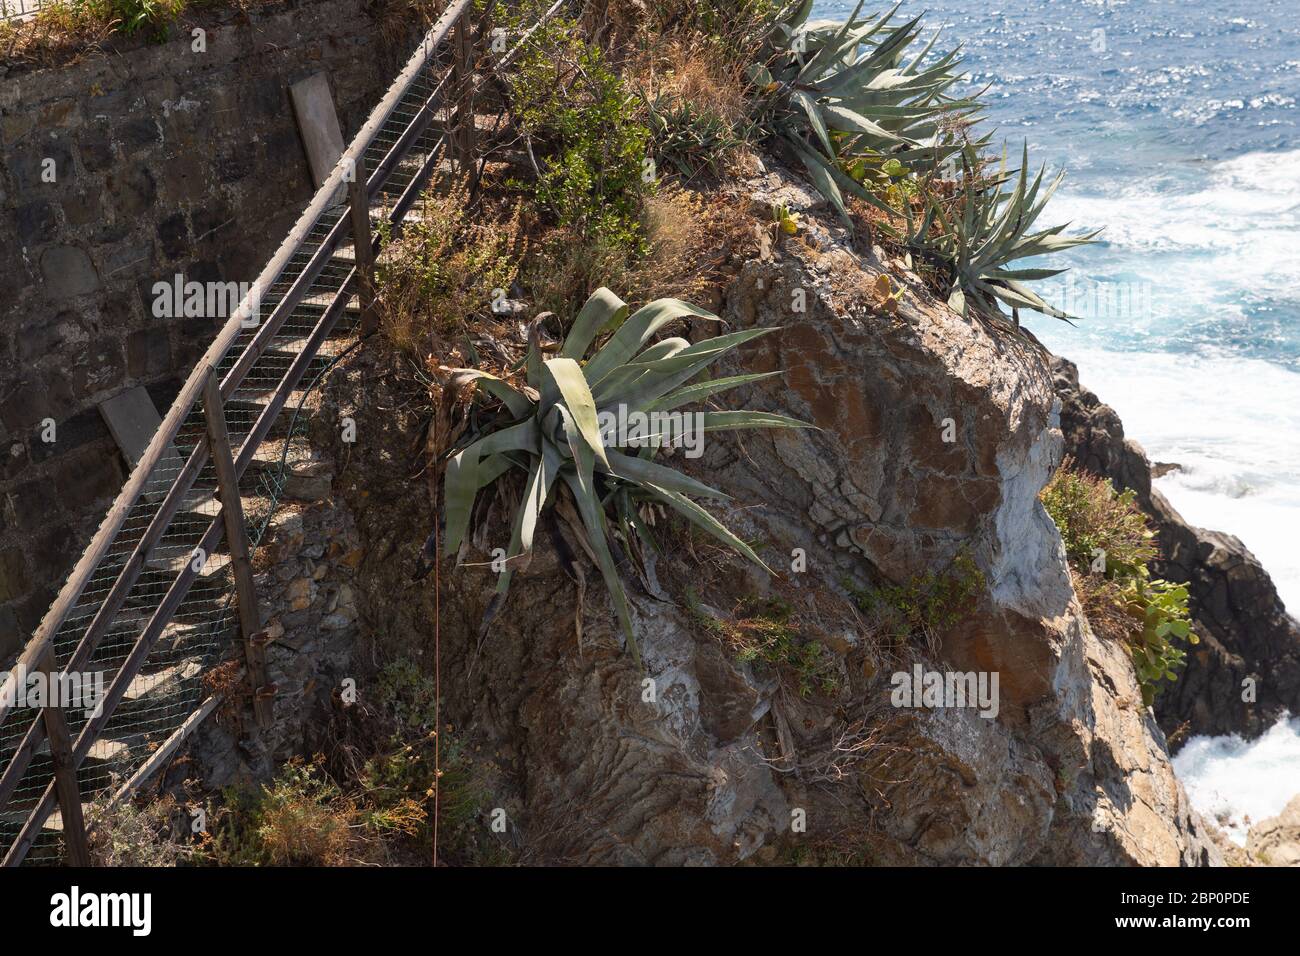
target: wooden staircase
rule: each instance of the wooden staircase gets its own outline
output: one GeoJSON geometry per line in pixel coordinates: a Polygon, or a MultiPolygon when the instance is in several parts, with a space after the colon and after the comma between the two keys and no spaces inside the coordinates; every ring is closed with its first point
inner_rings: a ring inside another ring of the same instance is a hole
{"type": "MultiPolygon", "coordinates": [[[[486,54],[487,11],[478,17],[470,0],[454,0],[434,24],[235,312],[192,372],[96,534],[0,689],[41,668],[102,677],[107,693],[93,717],[65,707],[16,707],[0,693],[0,852],[5,866],[19,865],[36,846],[83,865],[89,862],[81,804],[112,789],[110,803],[122,799],[168,758],[218,701],[203,691],[202,676],[241,643],[258,723],[270,720],[273,690],[264,677],[265,646],[249,555],[259,529],[272,518],[284,492],[286,465],[298,465],[289,424],[319,375],[359,336],[372,330],[369,274],[379,250],[377,225],[398,236],[434,173],[454,167],[472,173],[478,117],[473,102],[484,70],[503,66],[529,38],[529,30],[504,57],[486,54]]],[[[560,9],[558,0],[541,22],[560,9]]]]}

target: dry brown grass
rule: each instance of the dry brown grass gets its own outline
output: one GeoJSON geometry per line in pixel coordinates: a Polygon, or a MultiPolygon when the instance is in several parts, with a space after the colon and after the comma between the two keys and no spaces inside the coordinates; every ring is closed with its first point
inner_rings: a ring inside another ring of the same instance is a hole
{"type": "MultiPolygon", "coordinates": [[[[258,7],[278,4],[282,0],[153,0],[155,19],[133,31],[125,27],[123,17],[114,11],[107,0],[48,0],[33,18],[0,22],[0,63],[39,69],[72,65],[88,57],[104,52],[106,46],[121,47],[144,44],[166,36],[184,34],[181,23],[202,22],[204,12],[212,10],[234,10],[246,13],[258,7]]],[[[379,23],[382,42],[395,48],[407,46],[412,25],[431,24],[446,4],[441,0],[386,0],[373,6],[369,12],[379,23]]],[[[403,57],[410,51],[400,49],[403,57]]]]}
{"type": "Polygon", "coordinates": [[[564,319],[571,317],[593,291],[605,285],[635,307],[663,296],[682,298],[707,308],[717,305],[725,263],[734,256],[746,254],[758,243],[753,222],[734,199],[720,192],[702,193],[667,184],[643,203],[642,225],[646,238],[646,255],[638,257],[618,248],[580,239],[570,230],[555,227],[535,237],[519,278],[534,311],[552,311],[564,319]]]}
{"type": "Polygon", "coordinates": [[[39,68],[72,64],[97,51],[102,43],[116,32],[116,24],[82,6],[66,2],[56,2],[44,7],[32,19],[0,22],[0,63],[24,65],[39,68]]]}
{"type": "Polygon", "coordinates": [[[698,36],[664,36],[640,49],[625,67],[625,74],[651,99],[661,96],[676,97],[733,124],[742,123],[748,111],[743,74],[743,65],[729,60],[719,49],[698,36]]]}
{"type": "Polygon", "coordinates": [[[737,202],[720,193],[704,194],[669,185],[646,202],[643,216],[648,242],[648,254],[629,271],[629,293],[648,300],[670,296],[703,303],[715,300],[724,265],[732,257],[748,251],[757,241],[752,222],[737,202]]]}
{"type": "Polygon", "coordinates": [[[517,274],[517,263],[526,255],[529,242],[521,205],[502,202],[494,208],[467,208],[468,188],[462,183],[446,183],[433,186],[419,205],[420,221],[409,222],[401,237],[385,243],[377,268],[378,308],[381,330],[398,350],[421,358],[442,351],[441,344],[462,334],[470,327],[494,319],[493,302],[508,293],[517,274]]]}

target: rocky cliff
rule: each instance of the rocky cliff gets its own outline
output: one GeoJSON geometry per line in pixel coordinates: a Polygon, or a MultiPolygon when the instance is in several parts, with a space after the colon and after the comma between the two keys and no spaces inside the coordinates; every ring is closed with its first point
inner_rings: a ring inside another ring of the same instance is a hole
{"type": "Polygon", "coordinates": [[[1237,734],[1256,737],[1286,713],[1300,713],[1300,625],[1286,611],[1267,572],[1239,538],[1191,526],[1152,484],[1151,465],[1139,444],[1125,437],[1123,425],[1114,411],[1080,383],[1077,368],[1065,358],[1052,360],[1055,386],[1062,403],[1060,418],[1068,453],[1086,470],[1110,479],[1117,489],[1131,489],[1155,528],[1161,553],[1153,571],[1160,577],[1189,584],[1190,606],[1201,643],[1188,654],[1186,670],[1157,698],[1156,713],[1164,730],[1172,736],[1237,734]]]}
{"type": "MultiPolygon", "coordinates": [[[[365,349],[330,381],[316,438],[336,463],[329,526],[355,527],[361,546],[348,579],[363,643],[425,661],[439,653],[446,728],[486,764],[490,805],[505,810],[518,859],[531,862],[690,863],[792,862],[1192,865],[1222,862],[1171,770],[1163,734],[1142,701],[1125,649],[1095,638],[1073,594],[1060,538],[1036,497],[1064,452],[1048,355],[1031,342],[956,316],[882,250],[855,246],[805,185],[774,168],[725,197],[751,214],[759,241],[734,248],[716,308],[730,327],[780,326],[737,360],[749,370],[785,369],[738,398],[744,405],[802,416],[818,429],[711,438],[701,459],[684,464],[735,496],[721,514],[779,572],[771,578],[745,568],[674,524],[661,523],[663,554],[631,596],[644,671],[628,655],[597,574],[588,569],[585,589],[567,577],[549,544],[517,578],[507,607],[480,643],[477,625],[492,593],[491,548],[505,543],[504,491],[485,504],[479,533],[465,566],[412,585],[416,555],[433,519],[421,468],[418,388],[399,361],[365,349]],[[896,707],[892,675],[923,669],[998,675],[997,715],[969,707],[896,707]],[[896,613],[854,598],[943,586],[962,567],[961,612],[932,614],[900,636],[896,613]],[[737,653],[734,621],[756,606],[782,606],[781,661],[737,653]],[[774,244],[763,229],[774,200],[804,214],[800,236],[774,244]],[[896,311],[874,298],[874,279],[887,271],[904,290],[896,311]],[[349,415],[363,441],[344,446],[333,424],[349,415]]],[[[279,719],[300,723],[319,707],[341,707],[329,681],[298,672],[292,682],[305,692],[279,719]]],[[[369,656],[354,652],[351,665],[331,661],[331,673],[363,673],[369,656]]],[[[314,615],[311,589],[295,610],[314,615]]]]}

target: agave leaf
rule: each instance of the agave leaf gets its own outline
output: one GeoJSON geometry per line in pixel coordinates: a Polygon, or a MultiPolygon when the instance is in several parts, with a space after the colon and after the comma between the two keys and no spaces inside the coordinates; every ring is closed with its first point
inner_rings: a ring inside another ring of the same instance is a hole
{"type": "MultiPolygon", "coordinates": [[[[841,171],[837,166],[828,163],[816,154],[796,147],[800,157],[813,175],[814,184],[824,195],[828,195],[822,188],[820,177],[829,179],[831,188],[839,199],[836,210],[843,210],[841,215],[851,228],[852,224],[844,207],[841,189],[847,190],[890,216],[896,216],[897,212],[841,171]]],[[[876,226],[892,234],[894,230],[884,223],[875,223],[876,226]]]]}
{"type": "Polygon", "coordinates": [[[738,386],[783,374],[780,370],[763,373],[753,373],[727,377],[686,386],[676,390],[652,402],[647,406],[646,411],[670,411],[683,405],[698,402],[714,395],[738,386]]]}
{"type": "Polygon", "coordinates": [[[477,369],[460,368],[453,369],[453,373],[467,373],[475,377],[478,386],[503,402],[515,418],[522,418],[531,414],[534,409],[533,403],[522,393],[498,377],[477,369]]]}
{"type": "MultiPolygon", "coordinates": [[[[890,142],[899,142],[900,138],[871,120],[848,108],[829,103],[821,105],[821,110],[830,126],[836,129],[866,135],[890,142]]],[[[834,150],[829,150],[828,155],[834,157],[834,150]]]]}
{"type": "Polygon", "coordinates": [[[609,451],[612,475],[641,484],[651,483],[681,494],[688,494],[721,500],[729,500],[730,496],[675,470],[646,459],[609,451]]]}
{"type": "Polygon", "coordinates": [[[750,410],[737,410],[735,411],[708,411],[703,413],[702,430],[707,431],[721,431],[757,428],[809,428],[818,429],[816,425],[776,413],[750,410]]]}
{"type": "Polygon", "coordinates": [[[608,463],[597,420],[596,405],[581,368],[574,359],[558,358],[544,362],[543,379],[553,382],[563,400],[562,412],[567,410],[566,423],[571,419],[579,433],[586,442],[597,460],[607,467],[608,463]]]}
{"type": "Polygon", "coordinates": [[[813,130],[829,157],[833,157],[837,154],[831,140],[829,132],[816,99],[807,93],[800,91],[795,91],[792,96],[802,107],[808,118],[813,130]]]}
{"type": "Polygon", "coordinates": [[[633,313],[619,328],[606,344],[587,363],[583,371],[591,388],[597,386],[603,378],[628,361],[662,328],[671,322],[686,316],[691,316],[717,321],[717,316],[677,299],[666,298],[652,302],[633,313]]]}
{"type": "Polygon", "coordinates": [[[639,355],[634,363],[625,364],[603,379],[593,393],[598,406],[606,404],[611,396],[627,390],[644,377],[656,371],[661,360],[668,359],[688,348],[690,344],[688,340],[678,337],[672,337],[658,342],[646,349],[639,355]]]}
{"type": "Polygon", "coordinates": [[[442,554],[454,554],[458,550],[466,532],[478,490],[496,480],[513,462],[501,452],[519,451],[540,454],[538,428],[535,419],[530,419],[482,438],[449,459],[444,473],[444,511],[446,527],[442,554]]]}
{"type": "Polygon", "coordinates": [[[645,488],[650,495],[660,500],[691,522],[770,573],[771,569],[765,564],[749,546],[723,525],[706,510],[686,497],[668,489],[648,483],[645,488]]]}
{"type": "Polygon", "coordinates": [[[580,360],[596,337],[604,329],[620,325],[627,318],[628,306],[607,287],[601,287],[591,295],[578,314],[566,338],[560,353],[561,357],[580,360]]]}
{"type": "Polygon", "coordinates": [[[777,17],[778,22],[793,30],[803,25],[811,15],[815,4],[815,0],[796,0],[786,10],[777,17]]]}
{"type": "Polygon", "coordinates": [[[1015,308],[1026,308],[1069,322],[1077,317],[1053,307],[1031,290],[1012,280],[1008,280],[1003,284],[992,284],[993,295],[1015,308]]]}
{"type": "Polygon", "coordinates": [[[665,371],[653,370],[630,387],[607,401],[627,406],[628,411],[644,410],[651,403],[683,385],[713,362],[742,343],[775,331],[775,326],[740,331],[701,342],[667,359],[661,359],[659,364],[665,371]]]}
{"type": "Polygon", "coordinates": [[[535,531],[539,517],[546,503],[549,492],[563,465],[563,461],[553,446],[548,445],[543,448],[543,454],[535,460],[520,508],[515,540],[512,544],[511,556],[531,556],[535,531]]]}
{"type": "Polygon", "coordinates": [[[565,409],[560,406],[576,468],[572,471],[566,469],[561,473],[572,493],[580,516],[587,531],[589,543],[595,555],[619,620],[638,667],[641,663],[640,652],[635,639],[625,592],[608,545],[608,531],[603,510],[594,486],[594,456],[565,409]]]}
{"type": "Polygon", "coordinates": [[[798,145],[794,145],[794,149],[808,171],[816,188],[832,205],[844,223],[852,230],[853,224],[840,189],[826,164],[817,156],[798,145]]]}
{"type": "Polygon", "coordinates": [[[1030,281],[1051,278],[1064,273],[1067,269],[1028,268],[1012,270],[996,269],[985,273],[989,279],[1000,280],[1015,280],[1030,281]]]}
{"type": "Polygon", "coordinates": [[[860,27],[858,16],[866,0],[860,0],[853,11],[845,20],[833,38],[828,38],[816,54],[800,72],[797,78],[797,82],[810,82],[869,37],[881,29],[898,6],[886,16],[884,20],[871,25],[860,27]],[[849,39],[851,32],[853,37],[849,39]]]}

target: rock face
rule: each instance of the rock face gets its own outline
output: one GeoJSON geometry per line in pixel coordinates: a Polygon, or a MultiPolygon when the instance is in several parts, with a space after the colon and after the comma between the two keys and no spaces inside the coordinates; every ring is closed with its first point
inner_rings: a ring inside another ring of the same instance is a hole
{"type": "Polygon", "coordinates": [[[1190,526],[1151,483],[1151,466],[1139,444],[1125,437],[1123,426],[1115,412],[1079,383],[1077,367],[1065,359],[1053,359],[1055,386],[1062,403],[1060,419],[1068,453],[1087,470],[1110,479],[1117,489],[1134,489],[1139,504],[1156,529],[1161,555],[1153,571],[1160,577],[1189,584],[1190,606],[1201,643],[1188,651],[1186,671],[1156,699],[1156,711],[1162,727],[1171,734],[1180,729],[1191,735],[1236,733],[1250,738],[1266,731],[1284,712],[1300,713],[1300,626],[1286,611],[1267,572],[1238,538],[1190,526]],[[1243,700],[1243,690],[1253,685],[1256,699],[1243,700]]]}
{"type": "Polygon", "coordinates": [[[362,630],[390,651],[441,658],[444,715],[456,736],[495,766],[492,805],[505,809],[521,860],[554,863],[722,864],[795,861],[942,864],[1203,864],[1220,862],[1172,772],[1160,730],[1144,707],[1126,653],[1094,638],[1072,592],[1059,536],[1036,496],[1063,454],[1047,357],[1033,345],[956,316],[899,268],[895,278],[907,289],[897,315],[875,306],[869,280],[893,265],[852,247],[815,197],[783,174],[771,173],[736,196],[765,210],[778,197],[805,215],[801,237],[736,262],[719,313],[732,327],[781,326],[738,357],[747,370],[787,370],[738,397],[734,407],[768,408],[804,417],[820,430],[741,433],[707,442],[703,459],[683,464],[735,496],[718,514],[780,572],[771,580],[683,534],[666,534],[656,574],[668,601],[629,586],[644,671],[624,648],[598,574],[588,566],[583,628],[574,628],[579,596],[547,545],[517,578],[507,605],[480,644],[477,626],[495,585],[489,552],[508,537],[509,489],[489,497],[466,566],[411,585],[415,557],[433,519],[417,458],[405,459],[421,424],[384,359],[368,353],[335,377],[328,399],[338,413],[356,417],[358,441],[336,487],[352,512],[364,548],[355,579],[362,630]],[[854,604],[847,589],[950,574],[959,555],[973,561],[985,583],[974,605],[902,642],[854,604]],[[803,641],[815,639],[822,653],[819,682],[804,694],[786,671],[745,660],[703,620],[727,614],[749,597],[788,601],[803,641]],[[999,675],[996,720],[965,707],[894,707],[890,675],[913,667],[999,675]]]}
{"type": "MultiPolygon", "coordinates": [[[[295,493],[292,484],[286,481],[286,498],[268,519],[255,581],[267,634],[267,677],[275,688],[273,725],[263,732],[254,726],[246,681],[234,682],[215,718],[203,723],[187,747],[207,788],[215,790],[240,781],[269,779],[284,760],[325,750],[327,729],[342,682],[353,673],[355,648],[359,634],[354,571],[361,558],[359,537],[347,508],[328,500],[329,481],[322,462],[313,462],[316,481],[325,482],[324,495],[295,493]]],[[[177,766],[182,780],[190,771],[182,764],[177,766]]]]}
{"type": "Polygon", "coordinates": [[[1250,828],[1247,838],[1246,851],[1259,864],[1271,866],[1300,866],[1300,795],[1291,800],[1279,815],[1259,822],[1250,828]]]}

